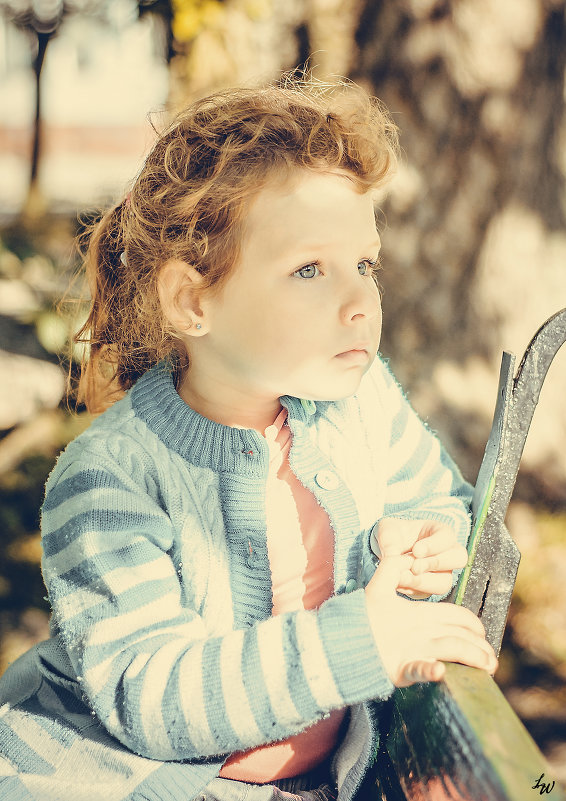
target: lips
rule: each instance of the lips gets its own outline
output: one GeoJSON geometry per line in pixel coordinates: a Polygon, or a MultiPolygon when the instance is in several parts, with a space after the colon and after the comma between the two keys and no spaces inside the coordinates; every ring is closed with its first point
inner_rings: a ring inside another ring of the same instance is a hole
{"type": "Polygon", "coordinates": [[[369,359],[369,355],[368,346],[361,347],[357,345],[357,347],[342,352],[336,355],[336,358],[343,362],[351,364],[366,364],[369,359]]]}
{"type": "Polygon", "coordinates": [[[350,354],[364,354],[369,355],[369,345],[366,343],[359,343],[346,350],[335,355],[341,357],[350,354]]]}

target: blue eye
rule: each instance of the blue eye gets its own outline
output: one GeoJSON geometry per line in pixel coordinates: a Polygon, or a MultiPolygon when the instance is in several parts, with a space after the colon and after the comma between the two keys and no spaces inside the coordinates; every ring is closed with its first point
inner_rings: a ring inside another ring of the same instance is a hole
{"type": "Polygon", "coordinates": [[[379,267],[379,261],[377,258],[376,260],[364,259],[358,263],[357,267],[359,272],[362,276],[371,276],[376,272],[379,267]]]}
{"type": "Polygon", "coordinates": [[[320,270],[316,264],[312,263],[313,264],[306,265],[295,272],[293,275],[301,278],[302,279],[310,279],[315,277],[320,274],[320,270]]]}

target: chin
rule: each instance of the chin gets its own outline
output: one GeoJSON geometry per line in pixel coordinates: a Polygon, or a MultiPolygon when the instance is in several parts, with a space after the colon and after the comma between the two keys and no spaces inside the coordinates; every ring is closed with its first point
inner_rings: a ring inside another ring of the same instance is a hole
{"type": "Polygon", "coordinates": [[[331,402],[344,400],[355,394],[358,390],[365,374],[369,371],[375,359],[371,357],[366,364],[353,366],[346,370],[342,368],[338,371],[333,369],[322,371],[313,367],[310,376],[298,376],[295,385],[296,389],[285,394],[306,400],[331,402]]]}

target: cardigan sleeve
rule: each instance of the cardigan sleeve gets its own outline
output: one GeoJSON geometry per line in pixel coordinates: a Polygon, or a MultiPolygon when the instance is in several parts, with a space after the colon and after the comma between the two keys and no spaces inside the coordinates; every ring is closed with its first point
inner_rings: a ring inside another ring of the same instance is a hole
{"type": "Polygon", "coordinates": [[[394,690],[382,664],[371,633],[363,589],[331,598],[317,610],[302,610],[270,618],[222,636],[208,634],[204,619],[182,600],[180,579],[170,554],[174,536],[171,519],[154,497],[131,477],[126,467],[82,451],[80,458],[66,459],[50,478],[42,513],[44,577],[53,611],[53,629],[64,643],[85,702],[111,734],[137,754],[159,760],[199,760],[226,755],[295,734],[334,709],[369,699],[386,697],[394,690]]]}
{"type": "Polygon", "coordinates": [[[412,408],[398,384],[384,364],[382,368],[383,379],[381,396],[390,424],[390,434],[384,516],[414,519],[436,520],[454,526],[460,544],[466,545],[470,530],[470,507],[473,489],[463,478],[457,466],[436,437],[420,419],[412,408]]]}

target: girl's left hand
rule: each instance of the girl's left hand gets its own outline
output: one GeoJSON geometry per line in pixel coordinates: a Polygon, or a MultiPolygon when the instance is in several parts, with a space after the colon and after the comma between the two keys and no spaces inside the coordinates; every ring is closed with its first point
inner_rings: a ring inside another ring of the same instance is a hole
{"type": "Polygon", "coordinates": [[[384,518],[379,522],[376,534],[372,535],[371,547],[378,557],[408,555],[413,559],[401,575],[397,590],[410,598],[423,599],[435,595],[444,595],[450,591],[453,582],[452,571],[466,565],[468,556],[466,548],[458,543],[454,529],[450,526],[442,523],[428,520],[406,520],[394,518],[384,518]]]}

